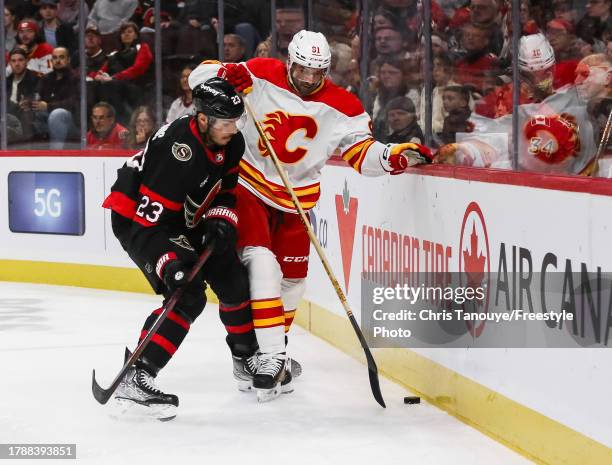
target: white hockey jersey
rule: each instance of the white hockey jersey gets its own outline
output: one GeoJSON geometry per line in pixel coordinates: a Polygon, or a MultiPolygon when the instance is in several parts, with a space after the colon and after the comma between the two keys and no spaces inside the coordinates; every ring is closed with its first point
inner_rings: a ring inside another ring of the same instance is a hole
{"type": "MultiPolygon", "coordinates": [[[[519,106],[519,166],[523,170],[555,174],[580,174],[595,157],[597,149],[597,142],[585,102],[581,101],[574,86],[565,86],[539,103],[523,104],[519,106]]],[[[470,120],[474,125],[474,131],[470,133],[457,133],[457,142],[464,144],[468,149],[462,158],[467,158],[467,162],[459,160],[460,164],[507,169],[511,169],[512,137],[512,113],[494,120],[473,113],[470,120]]]]}
{"type": "MultiPolygon", "coordinates": [[[[320,195],[319,173],[335,150],[339,149],[342,156],[353,168],[364,175],[377,176],[385,173],[379,158],[387,146],[374,140],[371,133],[371,120],[356,97],[326,79],[319,89],[307,97],[301,97],[294,92],[288,82],[286,65],[277,59],[267,58],[254,58],[245,63],[253,78],[253,89],[247,98],[286,171],[302,207],[306,210],[314,207],[320,195]]],[[[240,183],[270,206],[288,212],[296,212],[291,199],[281,181],[251,118],[242,131],[246,141],[245,153],[240,165],[240,183]]],[[[216,61],[204,61],[188,76],[191,89],[216,75],[223,65],[216,61]]]]}

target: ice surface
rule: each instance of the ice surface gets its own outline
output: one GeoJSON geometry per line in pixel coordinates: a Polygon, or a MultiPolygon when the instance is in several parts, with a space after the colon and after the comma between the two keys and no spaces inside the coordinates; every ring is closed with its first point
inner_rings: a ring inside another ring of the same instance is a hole
{"type": "Polygon", "coordinates": [[[145,317],[160,304],[156,296],[65,287],[0,282],[0,443],[77,443],[77,460],[55,460],[49,463],[149,464],[267,464],[352,465],[368,464],[395,465],[511,465],[531,462],[429,404],[403,405],[403,397],[412,394],[383,378],[380,383],[388,408],[383,411],[371,396],[366,367],[298,327],[293,329],[289,352],[303,365],[304,373],[295,383],[295,391],[267,404],[258,404],[254,394],[237,392],[232,378],[230,357],[215,304],[208,306],[167,368],[158,377],[158,387],[180,396],[179,416],[171,422],[111,420],[107,407],[97,404],[91,393],[91,370],[95,367],[99,384],[106,388],[122,365],[124,345],[133,348],[145,317]]]}

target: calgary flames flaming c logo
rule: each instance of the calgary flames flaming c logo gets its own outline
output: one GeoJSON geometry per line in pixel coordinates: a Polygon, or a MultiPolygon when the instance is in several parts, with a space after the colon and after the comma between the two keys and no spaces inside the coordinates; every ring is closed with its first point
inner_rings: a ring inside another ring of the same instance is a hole
{"type": "MultiPolygon", "coordinates": [[[[299,131],[303,131],[303,138],[311,140],[315,137],[318,131],[317,125],[314,119],[307,115],[291,115],[283,111],[278,110],[274,112],[266,114],[262,124],[263,130],[270,142],[280,161],[286,164],[292,164],[301,160],[307,154],[307,149],[300,146],[291,149],[287,147],[287,143],[290,137],[295,133],[299,131]]],[[[268,156],[267,150],[265,145],[261,138],[258,140],[258,147],[262,156],[268,156]]]]}

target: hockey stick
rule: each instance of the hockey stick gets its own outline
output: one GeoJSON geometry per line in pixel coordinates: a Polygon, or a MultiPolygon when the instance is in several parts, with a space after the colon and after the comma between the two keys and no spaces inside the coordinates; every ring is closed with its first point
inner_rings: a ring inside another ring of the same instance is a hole
{"type": "Polygon", "coordinates": [[[598,165],[598,161],[608,143],[610,136],[612,132],[612,109],[611,109],[605,125],[595,158],[579,173],[580,175],[593,176],[597,174],[599,169],[598,165]]]}
{"type": "MultiPolygon", "coordinates": [[[[106,404],[131,366],[136,362],[152,338],[168,315],[173,309],[184,293],[184,286],[176,290],[170,298],[164,309],[158,317],[146,336],[138,345],[132,354],[127,356],[124,365],[111,384],[107,389],[103,389],[97,382],[95,376],[95,369],[93,370],[92,379],[92,390],[94,398],[101,404],[106,404]]],[[[214,248],[214,240],[203,251],[198,260],[189,273],[187,281],[187,285],[191,282],[211,255],[214,248]]],[[[128,350],[125,355],[129,354],[128,350]]]]}
{"type": "Polygon", "coordinates": [[[347,315],[351,324],[364,351],[367,362],[370,384],[373,395],[376,401],[384,408],[386,407],[380,388],[377,366],[370,349],[356,320],[353,313],[348,305],[347,300],[316,236],[282,166],[268,138],[262,128],[245,96],[243,99],[248,113],[253,121],[261,138],[265,145],[279,175],[286,189],[290,195],[293,203],[299,214],[301,220],[306,229],[311,242],[315,248],[326,272],[347,315]]]}

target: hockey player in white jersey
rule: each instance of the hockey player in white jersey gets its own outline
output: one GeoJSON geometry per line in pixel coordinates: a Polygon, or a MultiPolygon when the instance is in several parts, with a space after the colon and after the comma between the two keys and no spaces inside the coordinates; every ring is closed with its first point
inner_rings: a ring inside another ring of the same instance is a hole
{"type": "MultiPolygon", "coordinates": [[[[331,54],[327,39],[320,33],[303,30],[295,35],[288,48],[289,56],[287,63],[271,58],[256,58],[237,64],[205,61],[190,74],[189,83],[192,88],[213,76],[221,76],[233,85],[237,91],[246,93],[255,113],[286,171],[302,207],[306,210],[313,208],[320,196],[319,173],[336,148],[353,168],[367,176],[402,173],[408,166],[431,162],[431,153],[428,148],[415,143],[383,144],[374,140],[371,133],[371,121],[358,99],[325,78],[330,70],[331,54]]],[[[260,401],[270,400],[290,390],[291,374],[286,368],[286,336],[305,288],[310,246],[308,235],[252,121],[243,130],[246,142],[245,154],[240,164],[237,208],[240,219],[237,246],[242,260],[249,272],[253,322],[260,349],[259,365],[252,383],[260,401]]]]}
{"type": "MultiPolygon", "coordinates": [[[[554,51],[543,34],[539,33],[520,37],[518,62],[521,78],[520,104],[515,115],[519,119],[518,152],[520,170],[557,174],[583,174],[597,151],[596,140],[585,101],[581,98],[576,86],[565,86],[554,91],[552,86],[555,61],[554,51]]],[[[470,120],[474,128],[472,133],[457,134],[457,143],[441,147],[437,154],[438,160],[467,166],[511,169],[512,113],[504,114],[512,109],[511,98],[512,86],[504,86],[497,94],[495,119],[473,113],[470,120]]],[[[493,102],[485,98],[487,108],[492,108],[493,102]]]]}

